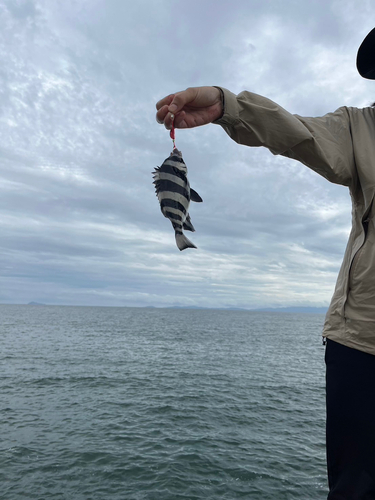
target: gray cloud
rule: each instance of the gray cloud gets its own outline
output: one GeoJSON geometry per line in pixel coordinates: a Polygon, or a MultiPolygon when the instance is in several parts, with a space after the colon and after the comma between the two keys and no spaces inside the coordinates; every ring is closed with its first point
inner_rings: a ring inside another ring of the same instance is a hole
{"type": "Polygon", "coordinates": [[[350,227],[350,200],[346,188],[332,185],[296,162],[271,155],[267,150],[244,148],[233,143],[217,125],[188,131],[177,131],[177,145],[182,151],[189,170],[191,185],[203,196],[204,204],[191,204],[191,216],[197,231],[191,235],[199,250],[178,252],[170,222],[161,215],[150,172],[168,156],[172,145],[167,132],[155,122],[155,102],[166,94],[194,85],[220,84],[236,92],[247,89],[266,95],[292,111],[304,115],[321,115],[342,105],[366,106],[375,95],[371,85],[357,75],[354,62],[357,47],[370,28],[371,12],[369,2],[329,1],[304,2],[216,1],[106,1],[8,0],[0,4],[0,54],[2,61],[0,72],[0,302],[27,302],[33,300],[49,303],[109,305],[189,305],[254,307],[270,305],[327,305],[332,291],[350,227]]]}

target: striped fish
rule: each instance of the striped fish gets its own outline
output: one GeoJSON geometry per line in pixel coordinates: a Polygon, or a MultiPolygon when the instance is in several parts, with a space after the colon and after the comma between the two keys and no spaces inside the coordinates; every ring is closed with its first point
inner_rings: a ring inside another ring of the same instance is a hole
{"type": "Polygon", "coordinates": [[[160,167],[156,167],[153,173],[153,177],[157,195],[163,215],[170,220],[175,231],[176,244],[181,251],[187,248],[197,248],[183,233],[183,229],[191,231],[195,231],[188,212],[190,201],[203,202],[202,198],[191,188],[187,176],[187,168],[183,160],[181,152],[175,148],[169,157],[163,163],[160,167]]]}

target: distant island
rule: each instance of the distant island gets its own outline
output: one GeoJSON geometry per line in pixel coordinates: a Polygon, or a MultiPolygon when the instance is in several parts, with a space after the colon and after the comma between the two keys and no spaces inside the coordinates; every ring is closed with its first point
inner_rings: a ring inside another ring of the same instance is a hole
{"type": "Polygon", "coordinates": [[[273,308],[265,308],[251,309],[230,307],[226,308],[214,308],[195,306],[165,306],[161,307],[149,306],[142,306],[145,308],[160,309],[158,308],[173,309],[178,309],[201,310],[221,310],[236,311],[259,312],[291,313],[325,314],[327,313],[328,307],[305,307],[301,306],[273,308]]]}
{"type": "Polygon", "coordinates": [[[300,313],[307,313],[326,314],[328,309],[328,307],[284,307],[282,308],[268,308],[256,309],[256,311],[263,312],[279,312],[300,313]]]}
{"type": "MultiPolygon", "coordinates": [[[[286,313],[292,313],[297,314],[301,313],[314,314],[326,314],[329,307],[317,307],[301,306],[279,307],[249,308],[227,307],[208,307],[183,305],[183,306],[178,305],[170,306],[154,306],[152,305],[142,306],[85,306],[76,305],[76,307],[124,307],[150,309],[174,309],[197,310],[211,310],[234,311],[257,312],[286,313]]],[[[34,301],[31,301],[25,305],[34,306],[47,306],[47,304],[34,301]]],[[[51,306],[57,306],[57,304],[51,304],[51,306]]]]}

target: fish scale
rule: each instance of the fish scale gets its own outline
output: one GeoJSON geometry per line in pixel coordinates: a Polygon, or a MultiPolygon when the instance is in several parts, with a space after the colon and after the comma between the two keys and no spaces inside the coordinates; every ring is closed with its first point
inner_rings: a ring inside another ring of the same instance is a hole
{"type": "Polygon", "coordinates": [[[195,231],[190,218],[189,211],[190,201],[201,202],[203,201],[199,194],[191,188],[187,176],[187,168],[183,160],[181,152],[175,147],[171,154],[163,163],[160,167],[156,167],[152,173],[153,175],[156,192],[163,215],[170,220],[175,232],[175,237],[177,246],[181,251],[187,248],[198,248],[184,235],[183,230],[195,231]]]}

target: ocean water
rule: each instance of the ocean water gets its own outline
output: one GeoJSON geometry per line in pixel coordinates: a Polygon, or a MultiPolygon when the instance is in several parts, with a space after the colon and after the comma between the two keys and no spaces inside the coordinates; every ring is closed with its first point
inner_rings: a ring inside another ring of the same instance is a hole
{"type": "Polygon", "coordinates": [[[325,454],[324,348],[321,342],[322,315],[208,310],[157,309],[0,305],[0,498],[6,500],[52,499],[87,500],[217,500],[221,499],[284,500],[319,500],[327,497],[325,454]]]}

